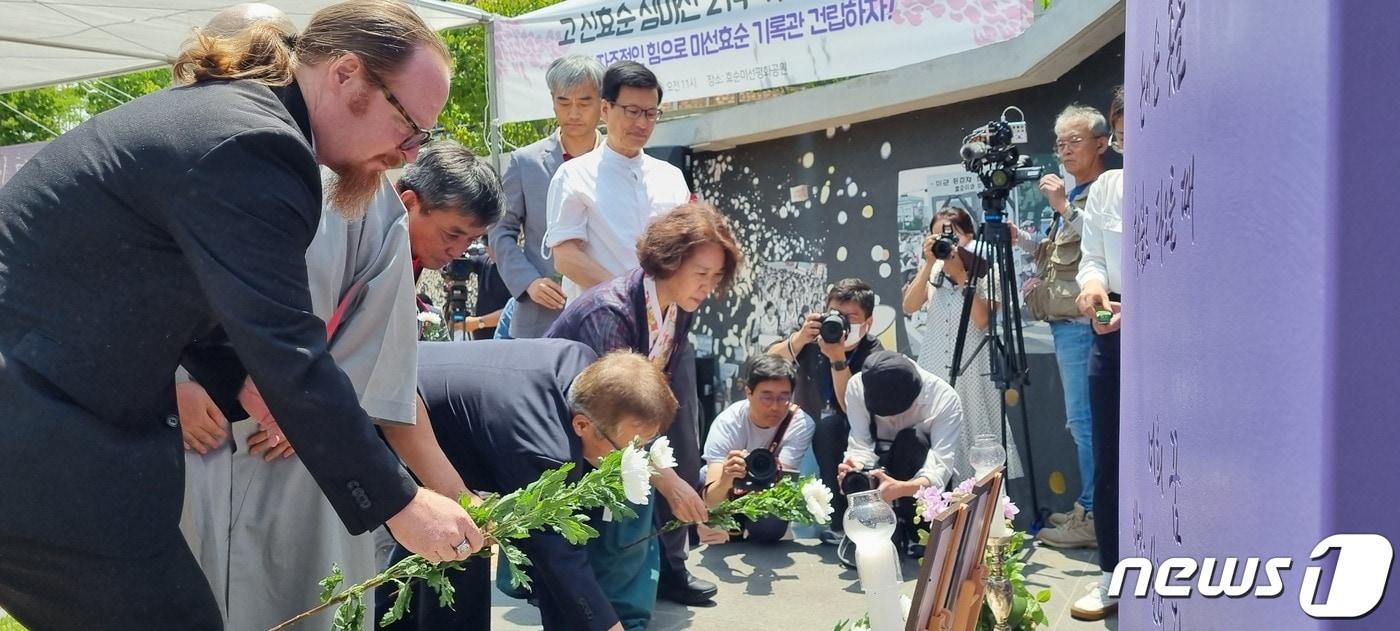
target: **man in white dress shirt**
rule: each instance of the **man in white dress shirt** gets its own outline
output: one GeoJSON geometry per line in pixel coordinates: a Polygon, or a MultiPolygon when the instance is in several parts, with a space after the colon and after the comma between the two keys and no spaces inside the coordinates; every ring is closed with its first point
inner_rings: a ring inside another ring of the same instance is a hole
{"type": "Polygon", "coordinates": [[[609,130],[602,147],[563,164],[551,181],[547,204],[550,223],[543,245],[552,249],[556,269],[565,277],[564,288],[569,299],[578,297],[582,290],[616,277],[638,266],[636,244],[651,217],[667,212],[692,198],[680,169],[643,153],[661,113],[662,88],[654,74],[640,63],[625,61],[612,64],[604,74],[602,90],[602,114],[609,130]]]}
{"type": "MultiPolygon", "coordinates": [[[[1071,609],[1072,618],[1092,621],[1102,619],[1117,609],[1117,600],[1107,597],[1107,588],[1118,559],[1118,469],[1120,404],[1120,345],[1122,270],[1122,230],[1123,170],[1111,170],[1102,174],[1090,189],[1085,209],[1081,264],[1076,279],[1082,289],[1077,301],[1082,314],[1093,318],[1094,335],[1088,371],[1090,404],[1092,412],[1095,479],[1094,493],[1098,517],[1093,523],[1102,576],[1088,594],[1075,601],[1071,609]],[[1096,319],[1099,311],[1109,311],[1109,321],[1103,324],[1096,319]]],[[[1113,130],[1112,148],[1121,153],[1123,149],[1123,96],[1121,86],[1115,93],[1110,110],[1110,119],[1113,130]]]]}

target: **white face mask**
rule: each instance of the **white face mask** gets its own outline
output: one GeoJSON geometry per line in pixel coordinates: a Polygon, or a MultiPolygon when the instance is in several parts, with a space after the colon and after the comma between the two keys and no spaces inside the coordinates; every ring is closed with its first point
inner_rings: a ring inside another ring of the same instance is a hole
{"type": "Polygon", "coordinates": [[[856,348],[859,343],[869,331],[869,323],[868,321],[851,330],[846,337],[844,342],[846,350],[852,350],[856,348]]]}

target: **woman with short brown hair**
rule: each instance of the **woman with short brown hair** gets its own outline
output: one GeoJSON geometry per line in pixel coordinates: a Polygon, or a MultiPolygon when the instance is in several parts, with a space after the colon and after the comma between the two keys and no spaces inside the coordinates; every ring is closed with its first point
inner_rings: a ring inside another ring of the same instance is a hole
{"type": "MultiPolygon", "coordinates": [[[[728,289],[742,264],[743,256],[724,217],[709,204],[688,203],[652,220],[637,245],[641,267],[590,289],[568,304],[545,336],[583,342],[600,355],[622,348],[643,354],[668,375],[672,390],[682,405],[666,433],[679,464],[652,481],[667,503],[658,507],[658,522],[676,518],[692,522],[703,521],[709,512],[697,491],[701,467],[694,351],[687,338],[696,309],[717,290],[728,289]]],[[[682,540],[665,544],[669,554],[661,560],[641,547],[614,550],[606,557],[612,577],[622,577],[604,586],[619,612],[636,612],[624,616],[623,625],[628,630],[645,628],[659,588],[666,598],[691,605],[710,600],[717,589],[690,576],[684,565],[686,529],[674,531],[682,540]],[[652,570],[661,568],[659,580],[652,570]]]]}

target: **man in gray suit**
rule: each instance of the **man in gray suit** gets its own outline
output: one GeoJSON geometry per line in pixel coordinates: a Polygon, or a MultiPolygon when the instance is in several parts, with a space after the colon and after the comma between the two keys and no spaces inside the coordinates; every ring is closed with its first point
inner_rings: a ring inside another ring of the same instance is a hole
{"type": "Polygon", "coordinates": [[[563,162],[591,151],[603,141],[597,129],[601,113],[600,89],[604,68],[593,56],[571,55],[554,60],[547,72],[546,77],[559,127],[555,134],[509,154],[502,180],[507,202],[505,215],[490,233],[499,273],[514,296],[506,308],[509,319],[508,331],[498,329],[499,337],[540,338],[564,308],[565,295],[556,278],[553,262],[543,256],[542,243],[548,224],[546,199],[552,177],[563,162]],[[519,241],[523,227],[523,247],[519,241]]]}

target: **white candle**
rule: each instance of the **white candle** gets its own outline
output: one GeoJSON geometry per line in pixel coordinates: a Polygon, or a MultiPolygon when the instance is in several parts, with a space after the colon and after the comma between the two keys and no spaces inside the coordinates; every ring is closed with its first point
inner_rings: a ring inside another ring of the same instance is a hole
{"type": "Polygon", "coordinates": [[[989,532],[989,537],[995,538],[1011,536],[1012,532],[1007,526],[1002,511],[998,510],[993,517],[992,523],[989,532]]]}
{"type": "Polygon", "coordinates": [[[867,607],[870,617],[871,631],[901,631],[904,627],[904,621],[901,609],[899,583],[896,576],[897,562],[894,545],[886,539],[880,542],[857,546],[855,557],[862,589],[866,595],[867,607]]]}

